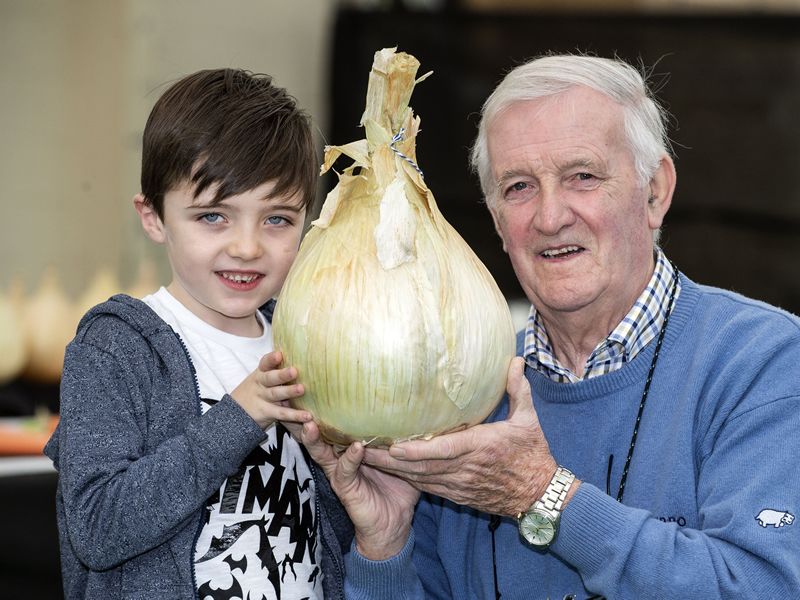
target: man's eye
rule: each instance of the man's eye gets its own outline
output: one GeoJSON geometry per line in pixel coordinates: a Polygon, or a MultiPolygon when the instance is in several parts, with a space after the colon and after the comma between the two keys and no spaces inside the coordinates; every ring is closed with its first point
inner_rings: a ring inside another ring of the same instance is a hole
{"type": "Polygon", "coordinates": [[[506,201],[511,202],[521,202],[530,198],[536,193],[536,186],[530,181],[523,180],[510,183],[505,189],[503,196],[506,201]]]}
{"type": "Polygon", "coordinates": [[[505,197],[508,199],[518,198],[523,195],[526,195],[530,192],[531,188],[530,184],[524,181],[520,181],[514,183],[507,187],[505,193],[505,197]]]}
{"type": "Polygon", "coordinates": [[[208,223],[213,224],[217,223],[221,221],[223,217],[218,213],[208,213],[200,215],[199,219],[208,223]]]}
{"type": "Polygon", "coordinates": [[[594,177],[591,173],[587,173],[583,172],[582,173],[578,173],[576,177],[581,181],[589,181],[595,178],[594,177]]]}

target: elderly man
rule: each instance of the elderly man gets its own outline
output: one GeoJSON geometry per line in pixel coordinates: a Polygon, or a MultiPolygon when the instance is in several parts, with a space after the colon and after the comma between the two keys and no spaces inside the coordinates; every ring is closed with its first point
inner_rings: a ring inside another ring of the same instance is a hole
{"type": "Polygon", "coordinates": [[[532,306],[526,330],[518,336],[518,354],[509,371],[508,396],[489,422],[432,440],[398,443],[386,452],[354,444],[340,457],[320,441],[315,425],[305,425],[303,440],[324,469],[356,525],[356,540],[346,562],[349,598],[631,598],[800,598],[800,524],[793,521],[800,508],[800,320],[784,311],[725,291],[699,285],[678,271],[657,245],[658,232],[672,199],[677,175],[667,148],[664,117],[637,71],[621,61],[582,56],[547,56],[524,64],[508,74],[485,104],[473,158],[495,226],[532,306]]]}

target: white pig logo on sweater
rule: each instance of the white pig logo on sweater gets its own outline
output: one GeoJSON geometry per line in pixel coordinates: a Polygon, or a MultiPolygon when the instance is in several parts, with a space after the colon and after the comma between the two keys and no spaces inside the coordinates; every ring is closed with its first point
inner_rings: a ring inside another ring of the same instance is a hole
{"type": "Polygon", "coordinates": [[[792,524],[794,520],[794,515],[788,512],[769,509],[763,509],[755,518],[761,527],[766,527],[770,525],[776,528],[792,524]]]}

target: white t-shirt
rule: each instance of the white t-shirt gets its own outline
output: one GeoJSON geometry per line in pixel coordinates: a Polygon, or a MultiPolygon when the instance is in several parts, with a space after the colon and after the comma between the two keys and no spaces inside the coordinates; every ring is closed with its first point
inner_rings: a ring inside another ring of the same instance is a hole
{"type": "MultiPolygon", "coordinates": [[[[222,598],[250,600],[275,599],[288,600],[309,598],[322,600],[321,549],[317,541],[314,507],[314,482],[308,465],[297,443],[279,423],[266,429],[267,437],[245,460],[237,474],[227,478],[217,493],[208,500],[206,521],[196,542],[194,567],[198,592],[201,600],[222,598]]],[[[259,338],[240,337],[217,329],[197,317],[163,288],[143,299],[184,341],[196,370],[203,414],[225,394],[232,392],[247,375],[256,369],[262,356],[273,349],[271,327],[261,313],[256,314],[264,330],[259,338]]]]}

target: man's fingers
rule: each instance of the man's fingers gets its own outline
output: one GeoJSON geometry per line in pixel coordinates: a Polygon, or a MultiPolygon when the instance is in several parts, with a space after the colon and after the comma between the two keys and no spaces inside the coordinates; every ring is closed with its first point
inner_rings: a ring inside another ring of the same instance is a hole
{"type": "Polygon", "coordinates": [[[321,437],[318,425],[311,421],[304,424],[300,437],[302,442],[313,459],[322,467],[335,490],[339,491],[343,488],[351,486],[358,476],[358,471],[364,456],[364,446],[359,442],[354,442],[338,457],[334,451],[333,447],[325,442],[321,437]]]}
{"type": "Polygon", "coordinates": [[[340,483],[344,485],[348,485],[352,484],[356,477],[364,456],[364,446],[359,442],[353,442],[339,458],[337,473],[340,483]]]}
{"type": "Polygon", "coordinates": [[[525,362],[521,357],[515,357],[511,362],[508,372],[507,389],[509,400],[509,410],[508,419],[511,420],[518,411],[532,410],[532,404],[531,389],[528,381],[524,374],[525,362]]]}
{"type": "Polygon", "coordinates": [[[389,455],[395,459],[413,461],[457,458],[462,455],[472,434],[468,429],[458,432],[440,435],[429,440],[417,440],[393,444],[389,449],[389,455]]]}
{"type": "Polygon", "coordinates": [[[395,459],[387,450],[368,449],[364,451],[363,463],[387,473],[398,476],[404,479],[415,481],[429,477],[437,478],[443,474],[451,473],[458,469],[459,461],[411,460],[407,458],[403,460],[395,459]]]}
{"type": "Polygon", "coordinates": [[[283,424],[293,438],[299,442],[301,442],[302,427],[304,422],[302,423],[298,422],[284,421],[283,424]]]}
{"type": "Polygon", "coordinates": [[[321,438],[318,426],[314,421],[304,423],[300,436],[301,441],[311,456],[323,469],[329,478],[333,475],[333,472],[336,467],[338,460],[331,446],[325,443],[321,438]]]}

